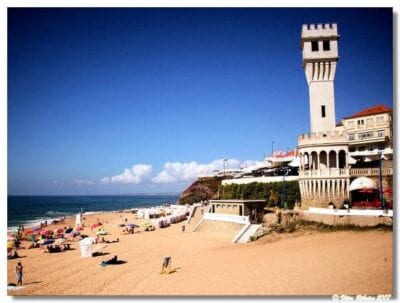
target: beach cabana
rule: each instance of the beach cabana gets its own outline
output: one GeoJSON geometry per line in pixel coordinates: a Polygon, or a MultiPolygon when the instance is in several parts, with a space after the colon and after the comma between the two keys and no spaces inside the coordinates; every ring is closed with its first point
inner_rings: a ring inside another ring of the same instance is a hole
{"type": "Polygon", "coordinates": [[[82,216],[80,213],[76,215],[75,225],[81,225],[82,223],[82,216]]]}
{"type": "Polygon", "coordinates": [[[81,258],[92,257],[92,246],[94,242],[95,244],[95,239],[90,237],[87,237],[79,241],[81,253],[81,258]]]}

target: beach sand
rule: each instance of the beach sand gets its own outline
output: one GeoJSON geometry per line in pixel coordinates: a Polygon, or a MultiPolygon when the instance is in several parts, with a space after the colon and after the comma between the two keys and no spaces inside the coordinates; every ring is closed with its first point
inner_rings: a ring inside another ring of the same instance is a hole
{"type": "MultiPolygon", "coordinates": [[[[16,296],[23,295],[142,295],[173,296],[180,295],[211,296],[222,295],[309,295],[357,294],[368,295],[392,293],[392,232],[373,231],[359,232],[354,231],[299,233],[271,236],[267,236],[255,242],[244,244],[231,244],[232,232],[227,231],[215,232],[192,232],[193,223],[182,232],[181,227],[187,221],[154,231],[123,235],[117,225],[127,217],[130,222],[141,222],[132,214],[105,213],[86,216],[85,224],[92,224],[99,218],[110,235],[104,237],[109,240],[119,238],[121,242],[108,244],[103,250],[107,255],[90,258],[80,258],[79,242],[72,242],[73,250],[51,254],[45,253],[40,249],[22,249],[18,251],[21,258],[8,261],[8,283],[16,283],[14,269],[17,262],[22,262],[24,269],[24,289],[8,291],[8,295],[16,296]],[[172,267],[177,271],[168,275],[160,274],[164,255],[172,257],[172,267]],[[100,262],[115,256],[127,263],[117,265],[99,266],[100,262]]],[[[86,228],[83,233],[93,237],[91,230],[86,228]]]]}

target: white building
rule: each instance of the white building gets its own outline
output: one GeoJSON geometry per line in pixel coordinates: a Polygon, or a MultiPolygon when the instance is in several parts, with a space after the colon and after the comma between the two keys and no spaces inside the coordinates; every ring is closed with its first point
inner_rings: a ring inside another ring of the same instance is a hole
{"type": "MultiPolygon", "coordinates": [[[[339,208],[345,200],[351,199],[350,190],[350,182],[358,176],[371,176],[377,178],[378,173],[377,162],[382,153],[387,153],[386,160],[390,160],[392,153],[392,126],[391,109],[384,106],[377,106],[360,112],[342,120],[341,124],[336,127],[334,84],[336,66],[339,59],[338,50],[338,43],[339,37],[337,24],[311,24],[302,26],[301,41],[301,46],[303,58],[303,66],[309,89],[310,123],[310,133],[302,134],[298,137],[298,150],[300,158],[299,179],[302,207],[306,209],[311,206],[326,207],[332,202],[339,208]],[[374,154],[373,163],[370,158],[365,158],[365,156],[374,154]]],[[[383,175],[392,175],[391,161],[383,165],[387,169],[383,175]]]]}

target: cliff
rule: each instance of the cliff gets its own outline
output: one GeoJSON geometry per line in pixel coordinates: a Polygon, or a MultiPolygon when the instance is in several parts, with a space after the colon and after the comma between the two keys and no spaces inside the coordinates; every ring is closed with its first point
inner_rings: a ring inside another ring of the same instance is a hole
{"type": "Polygon", "coordinates": [[[178,204],[192,204],[199,201],[218,198],[218,190],[221,184],[222,180],[228,177],[208,177],[206,178],[202,178],[195,181],[187,188],[183,191],[178,201],[178,204]]]}

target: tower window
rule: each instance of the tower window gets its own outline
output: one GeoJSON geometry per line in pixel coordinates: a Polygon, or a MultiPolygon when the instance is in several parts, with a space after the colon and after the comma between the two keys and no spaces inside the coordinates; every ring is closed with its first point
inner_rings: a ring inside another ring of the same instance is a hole
{"type": "Polygon", "coordinates": [[[318,41],[312,41],[311,44],[312,51],[318,51],[318,41]]]}
{"type": "Polygon", "coordinates": [[[325,105],[322,105],[321,108],[321,114],[322,118],[326,117],[325,105]]]}
{"type": "Polygon", "coordinates": [[[324,40],[323,43],[323,50],[325,51],[329,51],[330,49],[330,41],[328,40],[324,40]]]}

